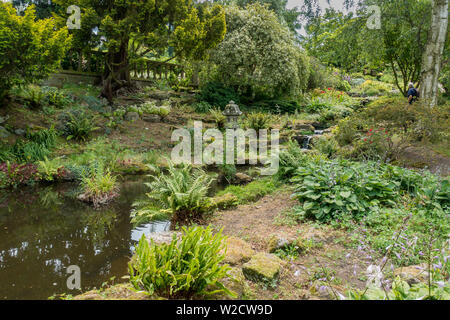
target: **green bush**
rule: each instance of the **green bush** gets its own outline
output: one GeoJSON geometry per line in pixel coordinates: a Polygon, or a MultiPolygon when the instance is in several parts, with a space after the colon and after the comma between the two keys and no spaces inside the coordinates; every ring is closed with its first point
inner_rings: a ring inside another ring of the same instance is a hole
{"type": "Polygon", "coordinates": [[[211,201],[207,194],[213,178],[200,169],[193,169],[191,165],[181,164],[178,168],[169,160],[167,174],[164,174],[155,167],[149,166],[158,173],[151,176],[152,182],[146,184],[149,188],[151,192],[147,193],[148,200],[137,202],[134,205],[135,209],[134,216],[145,216],[150,220],[164,213],[171,215],[174,222],[188,223],[201,221],[204,214],[211,209],[211,201]]]}
{"type": "Polygon", "coordinates": [[[103,163],[98,162],[93,166],[91,167],[88,173],[84,173],[81,180],[81,190],[82,188],[81,200],[91,203],[96,207],[105,204],[118,195],[117,177],[111,174],[110,169],[105,169],[103,163]]]}
{"type": "Polygon", "coordinates": [[[301,202],[302,206],[296,211],[300,218],[311,218],[325,222],[348,216],[357,220],[368,214],[372,210],[385,206],[396,206],[401,196],[407,196],[415,198],[413,202],[420,209],[447,211],[450,206],[450,184],[449,180],[439,178],[430,174],[419,175],[409,170],[373,162],[363,163],[343,160],[329,161],[306,161],[295,171],[295,175],[291,180],[296,188],[293,196],[301,202]]]}
{"type": "Polygon", "coordinates": [[[33,132],[28,131],[25,135],[25,139],[20,139],[12,146],[5,144],[0,152],[0,161],[4,162],[8,161],[20,163],[28,163],[43,160],[50,155],[51,151],[56,145],[56,139],[57,135],[55,129],[52,128],[33,132]]]}
{"type": "Polygon", "coordinates": [[[200,101],[195,104],[194,107],[195,112],[200,113],[206,113],[210,111],[213,107],[211,104],[206,101],[200,101]]]}
{"type": "Polygon", "coordinates": [[[223,109],[231,100],[237,103],[241,102],[239,96],[233,89],[225,87],[223,84],[215,82],[210,82],[201,88],[200,94],[198,96],[198,100],[207,102],[213,106],[218,106],[223,109]]]}
{"type": "Polygon", "coordinates": [[[245,127],[248,128],[253,129],[259,132],[258,130],[265,129],[270,129],[271,123],[271,118],[270,114],[265,113],[261,112],[254,112],[246,115],[245,122],[245,127]]]}
{"type": "Polygon", "coordinates": [[[395,205],[397,185],[393,182],[385,179],[381,176],[374,165],[367,165],[342,161],[335,161],[331,162],[325,161],[319,162],[307,162],[304,166],[300,167],[296,170],[294,178],[291,179],[295,186],[295,193],[292,195],[304,205],[297,212],[300,217],[311,218],[324,222],[337,219],[342,216],[349,215],[358,219],[367,213],[371,207],[375,207],[381,205],[395,205]]]}
{"type": "Polygon", "coordinates": [[[58,129],[68,140],[72,139],[80,141],[84,141],[88,139],[94,131],[98,129],[98,127],[95,127],[95,117],[91,115],[84,110],[78,109],[73,109],[59,115],[58,120],[58,129]]]}
{"type": "Polygon", "coordinates": [[[31,6],[26,9],[23,16],[18,16],[17,11],[10,3],[0,2],[0,101],[6,96],[14,85],[19,85],[36,81],[47,77],[59,64],[66,51],[70,48],[71,37],[68,33],[67,27],[57,30],[55,19],[36,19],[35,11],[35,7],[31,6]]]}
{"type": "Polygon", "coordinates": [[[141,290],[167,298],[190,298],[196,295],[201,296],[223,293],[235,297],[234,293],[227,289],[221,281],[224,277],[228,277],[228,272],[232,269],[227,265],[221,265],[224,259],[225,243],[224,238],[220,232],[214,235],[211,228],[193,227],[182,229],[183,235],[181,241],[174,237],[171,243],[157,245],[152,241],[151,245],[143,234],[136,248],[136,252],[129,264],[130,281],[136,289],[141,290]]]}

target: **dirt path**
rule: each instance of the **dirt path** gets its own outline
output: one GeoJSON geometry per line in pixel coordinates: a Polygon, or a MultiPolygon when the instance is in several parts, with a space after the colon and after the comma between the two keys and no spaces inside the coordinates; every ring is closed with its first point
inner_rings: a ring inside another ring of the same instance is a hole
{"type": "Polygon", "coordinates": [[[332,298],[330,291],[319,292],[317,280],[321,278],[325,270],[333,274],[334,280],[332,286],[342,293],[348,286],[362,288],[366,284],[360,279],[367,267],[367,263],[350,244],[349,235],[326,226],[306,223],[299,224],[287,223],[284,213],[292,208],[297,202],[289,197],[291,193],[287,190],[276,194],[266,196],[255,203],[240,206],[236,209],[218,212],[210,222],[216,228],[222,228],[225,235],[237,237],[251,244],[252,248],[256,251],[269,252],[269,239],[273,236],[289,239],[301,239],[309,244],[308,250],[294,260],[285,259],[285,264],[282,269],[278,286],[274,289],[268,289],[249,281],[245,281],[246,291],[245,298],[264,299],[327,299],[332,298]]]}
{"type": "Polygon", "coordinates": [[[433,173],[443,176],[447,176],[450,175],[450,158],[435,152],[425,147],[412,146],[405,149],[400,156],[401,161],[405,164],[403,165],[410,168],[425,168],[425,167],[433,173]]]}

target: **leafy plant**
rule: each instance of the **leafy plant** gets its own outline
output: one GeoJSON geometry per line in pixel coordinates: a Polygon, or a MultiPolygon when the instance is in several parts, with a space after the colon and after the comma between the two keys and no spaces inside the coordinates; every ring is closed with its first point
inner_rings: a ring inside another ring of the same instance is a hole
{"type": "Polygon", "coordinates": [[[182,227],[183,235],[181,241],[174,237],[171,243],[157,245],[152,241],[150,245],[144,234],[136,247],[136,251],[129,266],[130,281],[137,290],[145,290],[150,293],[173,299],[182,298],[190,298],[194,295],[202,296],[223,293],[235,298],[235,294],[225,287],[221,280],[227,276],[231,268],[227,265],[221,265],[224,258],[225,242],[221,232],[213,235],[211,228],[194,227],[188,228],[182,227]]]}
{"type": "Polygon", "coordinates": [[[369,208],[381,205],[395,205],[395,200],[398,195],[396,192],[398,185],[394,182],[383,179],[381,173],[377,171],[375,166],[369,164],[365,165],[343,161],[322,161],[318,162],[307,162],[296,170],[294,178],[291,179],[295,186],[295,193],[292,195],[301,202],[303,202],[303,206],[298,210],[298,214],[307,218],[312,218],[322,221],[328,221],[339,217],[343,215],[349,214],[355,218],[359,218],[367,212],[369,208]]]}
{"type": "Polygon", "coordinates": [[[151,169],[158,173],[155,175],[151,175],[152,182],[146,183],[151,191],[145,195],[149,198],[145,201],[135,203],[136,211],[136,215],[145,215],[150,219],[163,213],[172,215],[172,220],[183,223],[189,223],[195,221],[200,221],[205,213],[210,210],[211,201],[207,196],[208,191],[213,179],[201,169],[193,169],[191,165],[183,164],[177,167],[169,159],[167,174],[164,174],[154,167],[150,165],[151,169]]]}
{"type": "Polygon", "coordinates": [[[104,165],[101,163],[95,163],[89,172],[84,174],[81,180],[81,187],[83,192],[78,198],[83,201],[92,203],[96,207],[105,204],[118,195],[117,177],[111,174],[110,169],[104,169],[104,165]]]}
{"type": "Polygon", "coordinates": [[[271,118],[270,114],[265,113],[261,112],[255,112],[247,114],[245,121],[246,126],[257,131],[261,129],[268,129],[270,128],[271,118]]]}
{"type": "Polygon", "coordinates": [[[68,140],[72,139],[80,141],[84,141],[88,139],[92,133],[99,128],[95,126],[95,117],[90,115],[82,110],[77,109],[73,109],[69,111],[64,113],[59,116],[59,129],[62,133],[68,140]]]}

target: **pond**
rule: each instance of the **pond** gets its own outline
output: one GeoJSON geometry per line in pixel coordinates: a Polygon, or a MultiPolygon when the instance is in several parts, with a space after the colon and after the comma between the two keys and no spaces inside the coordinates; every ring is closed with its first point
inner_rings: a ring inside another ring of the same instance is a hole
{"type": "Polygon", "coordinates": [[[168,221],[155,222],[135,227],[130,222],[130,210],[133,202],[144,196],[147,189],[143,184],[145,177],[128,177],[122,182],[120,196],[108,207],[97,210],[74,199],[73,195],[77,189],[77,184],[65,183],[45,187],[39,186],[23,188],[11,193],[0,194],[0,299],[45,299],[55,294],[66,293],[76,295],[80,291],[68,289],[66,283],[68,277],[67,266],[76,265],[80,267],[82,292],[94,288],[100,288],[103,282],[108,281],[115,276],[115,282],[126,281],[120,278],[127,274],[127,264],[133,252],[134,246],[143,234],[168,230],[170,225],[168,221]]]}

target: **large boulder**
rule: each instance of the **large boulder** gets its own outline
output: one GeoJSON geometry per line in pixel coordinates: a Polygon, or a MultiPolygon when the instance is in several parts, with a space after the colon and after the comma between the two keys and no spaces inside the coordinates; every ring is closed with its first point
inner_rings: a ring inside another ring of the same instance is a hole
{"type": "Polygon", "coordinates": [[[282,260],[275,255],[261,252],[254,255],[249,262],[245,263],[242,268],[243,273],[246,279],[255,282],[260,282],[272,284],[277,282],[282,264],[282,260]]]}

